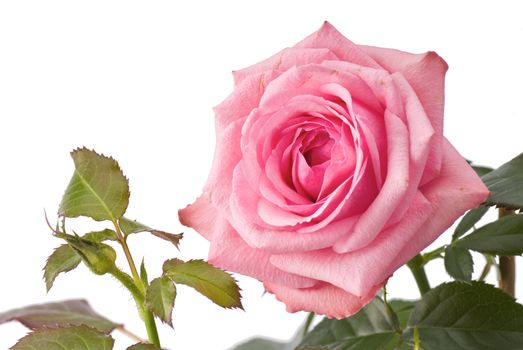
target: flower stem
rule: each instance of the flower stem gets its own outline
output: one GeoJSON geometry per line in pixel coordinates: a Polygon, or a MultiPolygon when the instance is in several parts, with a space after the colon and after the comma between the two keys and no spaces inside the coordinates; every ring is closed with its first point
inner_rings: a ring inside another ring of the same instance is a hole
{"type": "MultiPolygon", "coordinates": [[[[121,231],[118,222],[112,221],[116,231],[118,240],[124,252],[133,277],[132,278],[122,278],[121,271],[112,274],[131,292],[136,302],[140,316],[144,322],[148,336],[149,342],[160,347],[160,342],[154,316],[147,308],[145,305],[145,295],[147,287],[138,274],[134,260],[127,244],[125,235],[121,231]],[[137,289],[139,293],[138,293],[133,289],[137,289]]],[[[126,273],[125,276],[129,277],[126,273]]]]}
{"type": "Polygon", "coordinates": [[[431,289],[424,267],[424,261],[421,255],[419,254],[412,259],[407,263],[407,265],[411,271],[415,280],[421,295],[423,295],[431,289]]]}
{"type": "Polygon", "coordinates": [[[160,342],[156,325],[154,317],[152,313],[145,308],[145,305],[143,305],[140,311],[143,320],[145,324],[148,336],[149,342],[156,345],[160,348],[160,342]]]}
{"type": "Polygon", "coordinates": [[[123,326],[117,326],[116,329],[129,338],[137,342],[142,343],[146,342],[146,341],[130,331],[123,326]]]}
{"type": "Polygon", "coordinates": [[[414,346],[414,350],[420,350],[420,346],[419,329],[416,327],[415,326],[413,330],[414,346]]]}
{"type": "Polygon", "coordinates": [[[314,319],[315,315],[315,313],[313,312],[309,312],[306,319],[305,323],[303,327],[303,334],[301,335],[305,336],[308,334],[310,327],[314,319]]]}
{"type": "MultiPolygon", "coordinates": [[[[515,256],[499,256],[499,268],[500,272],[499,287],[503,290],[508,294],[514,297],[515,295],[515,287],[516,271],[515,256]]],[[[500,207],[499,212],[499,216],[500,218],[505,216],[514,214],[514,210],[508,210],[500,207]]]]}

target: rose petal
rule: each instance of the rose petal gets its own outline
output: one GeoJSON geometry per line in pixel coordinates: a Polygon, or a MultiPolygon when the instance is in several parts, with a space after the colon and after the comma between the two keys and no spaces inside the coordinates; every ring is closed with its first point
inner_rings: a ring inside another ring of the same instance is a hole
{"type": "Polygon", "coordinates": [[[291,67],[314,63],[320,63],[326,60],[334,60],[338,58],[333,52],[326,48],[296,48],[292,47],[285,49],[265,60],[243,69],[233,72],[235,83],[237,85],[241,84],[248,76],[258,74],[267,71],[273,71],[278,75],[291,67]]]}
{"type": "Polygon", "coordinates": [[[326,283],[321,283],[314,287],[301,289],[291,288],[273,283],[264,283],[265,288],[271,293],[275,294],[276,298],[286,304],[287,311],[293,313],[299,311],[308,311],[331,318],[335,318],[340,319],[351,316],[356,313],[373,299],[376,293],[381,286],[377,286],[363,298],[355,296],[341,289],[326,283]]]}
{"type": "Polygon", "coordinates": [[[217,133],[226,128],[231,123],[238,119],[246,117],[254,108],[258,106],[261,97],[265,91],[266,84],[275,77],[276,73],[272,71],[269,71],[249,76],[248,79],[244,79],[225,100],[214,108],[214,110],[216,117],[216,129],[217,133]]]}
{"type": "Polygon", "coordinates": [[[488,190],[468,164],[445,139],[444,144],[441,176],[422,188],[423,195],[418,192],[403,220],[396,225],[385,231],[371,244],[361,250],[340,255],[334,254],[328,249],[316,252],[292,254],[273,255],[270,260],[274,265],[289,272],[297,272],[311,278],[327,281],[357,295],[366,295],[373,285],[380,283],[432,242],[459,217],[467,210],[475,207],[484,201],[489,195],[488,190]]]}
{"type": "Polygon", "coordinates": [[[370,56],[357,45],[353,43],[342,35],[336,28],[326,21],[319,30],[295,45],[295,47],[312,48],[327,48],[331,51],[341,60],[347,61],[366,66],[376,68],[380,68],[379,64],[370,56]]]}
{"type": "Polygon", "coordinates": [[[485,185],[466,161],[444,137],[442,153],[442,166],[440,176],[420,189],[432,205],[435,211],[420,229],[420,234],[414,236],[393,261],[387,270],[392,272],[408,261],[432,242],[470,208],[474,208],[486,200],[490,193],[485,185]]]}
{"type": "Polygon", "coordinates": [[[333,248],[337,253],[345,253],[359,249],[371,242],[381,231],[401,201],[409,185],[409,137],[407,128],[399,118],[387,110],[385,112],[385,122],[389,149],[388,150],[388,166],[387,175],[382,188],[373,202],[362,215],[354,230],[351,234],[345,236],[336,243],[333,248]]]}
{"type": "Polygon", "coordinates": [[[229,203],[229,198],[232,191],[232,187],[231,180],[234,168],[240,162],[242,155],[239,147],[241,130],[244,119],[240,119],[233,122],[217,134],[214,159],[211,168],[207,181],[204,187],[204,191],[208,192],[211,203],[221,210],[227,210],[229,203]]]}
{"type": "Polygon", "coordinates": [[[233,194],[230,201],[231,216],[228,218],[231,225],[247,244],[254,248],[267,250],[274,253],[304,251],[320,249],[330,246],[348,231],[349,231],[358,219],[358,216],[349,217],[332,223],[325,229],[319,229],[312,232],[302,232],[298,229],[291,227],[287,229],[279,229],[267,227],[267,224],[261,221],[258,212],[258,203],[255,199],[257,194],[252,191],[247,184],[239,166],[234,173],[233,184],[233,194]]]}
{"type": "Polygon", "coordinates": [[[185,226],[191,227],[206,238],[208,240],[212,240],[215,229],[215,223],[217,219],[218,213],[217,209],[210,203],[209,193],[204,192],[201,196],[197,198],[195,202],[185,208],[178,211],[179,219],[180,223],[185,226]]]}
{"type": "Polygon", "coordinates": [[[392,224],[401,220],[418,188],[420,187],[421,178],[425,173],[428,166],[428,158],[433,147],[433,144],[435,132],[417,96],[403,76],[399,72],[392,75],[393,80],[399,91],[404,102],[404,107],[406,120],[409,131],[410,152],[409,187],[404,196],[402,202],[406,204],[398,207],[394,213],[389,224],[392,224]]]}
{"type": "Polygon", "coordinates": [[[276,268],[269,262],[270,254],[264,250],[250,248],[238,235],[223,217],[219,216],[215,222],[215,232],[212,239],[208,258],[209,262],[218,267],[227,270],[232,271],[253,277],[259,280],[283,285],[295,288],[307,288],[316,285],[317,281],[301,276],[289,273],[276,268]]]}
{"type": "Polygon", "coordinates": [[[344,254],[338,254],[329,249],[313,252],[273,255],[270,261],[277,267],[288,272],[295,273],[299,270],[301,275],[330,283],[357,296],[363,296],[368,294],[373,286],[381,284],[393,273],[388,268],[399,253],[432,213],[432,207],[422,194],[418,193],[403,221],[383,232],[371,244],[364,248],[356,251],[344,254]]]}
{"type": "Polygon", "coordinates": [[[422,184],[426,183],[437,175],[441,166],[441,146],[443,138],[444,85],[445,75],[449,65],[438,55],[434,52],[428,52],[424,54],[413,54],[392,49],[380,48],[368,46],[358,46],[389,72],[401,72],[415,91],[429,118],[435,131],[434,139],[432,143],[432,149],[427,162],[428,166],[426,171],[421,181],[422,184]]]}

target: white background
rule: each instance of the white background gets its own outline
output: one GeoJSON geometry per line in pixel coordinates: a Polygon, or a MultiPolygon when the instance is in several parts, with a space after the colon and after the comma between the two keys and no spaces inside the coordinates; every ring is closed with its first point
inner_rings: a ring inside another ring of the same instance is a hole
{"type": "MultiPolygon", "coordinates": [[[[205,258],[208,244],[193,231],[179,225],[176,210],[193,201],[203,186],[212,159],[214,144],[213,108],[232,90],[231,71],[255,63],[307,36],[328,20],[355,43],[396,48],[417,53],[435,49],[448,63],[445,134],[463,155],[482,164],[497,166],[523,151],[523,8],[519,1],[434,1],[256,1],[67,1],[4,1],[0,2],[0,310],[41,302],[72,298],[88,298],[95,309],[139,334],[145,335],[129,294],[110,277],[93,276],[83,267],[57,278],[54,288],[46,295],[41,270],[48,255],[57,244],[44,222],[43,208],[53,215],[74,168],[68,152],[83,145],[117,158],[130,180],[132,194],[128,215],[154,227],[173,232],[186,231],[181,254],[182,258],[205,258]]],[[[246,311],[223,311],[187,288],[180,287],[174,314],[175,331],[159,325],[163,344],[170,349],[224,349],[245,338],[259,333],[282,339],[289,337],[305,315],[285,313],[283,305],[264,293],[260,282],[239,276],[246,311]]],[[[152,277],[159,273],[162,260],[180,255],[171,245],[144,234],[129,240],[137,261],[144,255],[152,277]]],[[[400,269],[390,281],[389,290],[393,296],[416,297],[418,292],[408,272],[400,269]]],[[[0,326],[0,349],[6,349],[27,331],[22,326],[12,323],[0,326]]],[[[433,285],[446,278],[438,262],[428,266],[433,285]]],[[[119,350],[132,343],[115,332],[119,350]]],[[[476,260],[476,273],[482,268],[482,258],[476,260]]],[[[521,265],[518,288],[523,292],[521,265]]]]}

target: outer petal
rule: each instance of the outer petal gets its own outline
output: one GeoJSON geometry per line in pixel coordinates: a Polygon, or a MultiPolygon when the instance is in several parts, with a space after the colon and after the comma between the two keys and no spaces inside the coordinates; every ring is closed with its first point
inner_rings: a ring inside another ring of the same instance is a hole
{"type": "Polygon", "coordinates": [[[251,75],[240,84],[236,88],[223,102],[214,108],[216,116],[216,141],[214,159],[206,184],[204,188],[207,192],[211,202],[217,207],[223,210],[227,210],[228,206],[228,201],[231,191],[231,182],[233,170],[242,157],[240,143],[242,128],[248,115],[258,104],[265,90],[265,79],[271,79],[273,72],[267,72],[251,75]]]}
{"type": "Polygon", "coordinates": [[[389,271],[394,271],[408,261],[420,251],[430,244],[458,218],[468,209],[476,207],[487,199],[490,193],[485,185],[466,161],[444,137],[443,146],[442,168],[440,176],[420,189],[433,205],[435,211],[420,229],[418,234],[404,248],[389,267],[389,271]]]}
{"type": "Polygon", "coordinates": [[[313,63],[320,63],[326,60],[333,60],[337,59],[336,55],[333,52],[326,48],[287,48],[263,61],[243,69],[233,72],[234,79],[236,85],[240,84],[249,76],[253,74],[259,74],[268,71],[275,71],[277,74],[281,73],[294,66],[298,66],[313,63]]]}
{"type": "Polygon", "coordinates": [[[178,211],[179,219],[180,223],[185,226],[191,227],[203,236],[208,240],[211,240],[215,231],[215,226],[218,215],[217,209],[211,204],[208,192],[204,192],[193,204],[189,205],[185,208],[178,211]]]}
{"type": "Polygon", "coordinates": [[[444,84],[445,75],[449,65],[438,55],[434,52],[428,52],[424,54],[413,54],[392,49],[380,48],[360,45],[359,47],[383,67],[391,72],[401,72],[412,87],[416,93],[424,108],[430,120],[435,131],[432,147],[427,163],[429,166],[422,179],[422,184],[426,183],[435,177],[438,173],[441,166],[441,147],[443,140],[444,84]]]}
{"type": "Polygon", "coordinates": [[[295,47],[312,48],[327,48],[335,54],[339,59],[369,67],[380,68],[380,65],[370,56],[356,45],[346,38],[333,26],[329,22],[325,22],[319,30],[295,45],[295,47]]]}
{"type": "Polygon", "coordinates": [[[235,121],[219,132],[217,132],[214,160],[204,189],[208,194],[211,203],[222,210],[228,210],[229,197],[232,191],[232,185],[231,181],[234,168],[241,161],[240,139],[241,131],[245,118],[235,121]]]}
{"type": "Polygon", "coordinates": [[[285,303],[288,312],[309,311],[329,317],[340,319],[351,316],[357,312],[372,300],[380,286],[374,288],[364,297],[357,297],[345,291],[330,284],[324,283],[318,285],[312,288],[299,289],[291,288],[280,285],[269,283],[263,284],[267,290],[275,295],[277,299],[285,303]]]}
{"type": "Polygon", "coordinates": [[[229,224],[223,217],[219,216],[215,222],[215,233],[211,241],[211,245],[209,253],[209,262],[218,267],[253,277],[261,281],[276,283],[290,287],[297,288],[306,288],[314,286],[318,281],[282,271],[274,266],[269,262],[270,254],[264,250],[251,248],[243,241],[229,224]]]}
{"type": "Polygon", "coordinates": [[[364,248],[356,251],[344,254],[337,254],[329,249],[306,253],[274,255],[270,260],[274,265],[286,271],[301,274],[308,277],[328,282],[353,294],[359,296],[368,295],[374,286],[383,284],[394,271],[389,269],[390,265],[395,263],[396,257],[414,236],[418,234],[420,228],[432,213],[431,204],[424,198],[422,194],[418,193],[403,221],[383,232],[370,244],[364,248]]]}
{"type": "Polygon", "coordinates": [[[236,86],[234,90],[224,101],[214,108],[216,116],[216,130],[218,135],[222,129],[223,129],[233,122],[239,119],[244,118],[249,114],[251,110],[257,107],[262,96],[265,91],[266,85],[275,77],[276,73],[272,71],[266,71],[261,73],[251,75],[236,86]]]}

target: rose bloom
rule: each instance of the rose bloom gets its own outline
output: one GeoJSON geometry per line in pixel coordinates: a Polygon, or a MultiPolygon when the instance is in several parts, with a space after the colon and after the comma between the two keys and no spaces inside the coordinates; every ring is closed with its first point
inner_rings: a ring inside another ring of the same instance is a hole
{"type": "Polygon", "coordinates": [[[444,79],[448,64],[435,53],[413,54],[395,50],[353,44],[327,22],[319,30],[300,42],[253,66],[234,72],[235,88],[231,95],[216,108],[216,147],[213,165],[202,195],[191,205],[179,212],[180,222],[193,228],[210,241],[209,261],[218,267],[251,276],[263,282],[266,289],[287,305],[289,312],[304,310],[337,318],[350,316],[366,305],[394,272],[432,242],[468,209],[478,206],[490,194],[484,184],[464,159],[443,136],[444,79]]]}

